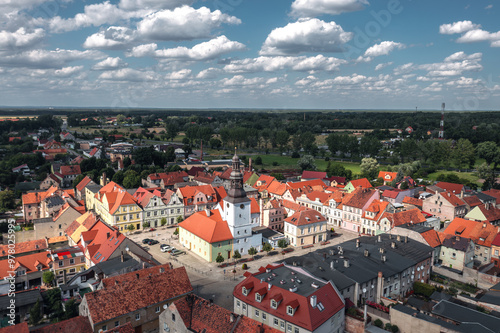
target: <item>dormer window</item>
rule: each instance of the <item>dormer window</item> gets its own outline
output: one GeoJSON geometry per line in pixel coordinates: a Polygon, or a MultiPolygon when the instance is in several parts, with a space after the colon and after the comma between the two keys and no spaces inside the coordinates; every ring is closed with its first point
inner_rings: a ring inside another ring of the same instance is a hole
{"type": "Polygon", "coordinates": [[[291,306],[287,306],[287,314],[291,316],[293,316],[295,311],[295,309],[291,306]]]}
{"type": "Polygon", "coordinates": [[[258,293],[256,293],[255,296],[255,298],[257,302],[261,302],[262,300],[262,296],[258,293]]]}
{"type": "Polygon", "coordinates": [[[248,296],[248,294],[249,290],[245,287],[242,287],[242,293],[244,296],[248,296]]]}
{"type": "Polygon", "coordinates": [[[271,302],[271,308],[276,309],[277,309],[278,305],[278,302],[276,300],[272,299],[271,302]]]}

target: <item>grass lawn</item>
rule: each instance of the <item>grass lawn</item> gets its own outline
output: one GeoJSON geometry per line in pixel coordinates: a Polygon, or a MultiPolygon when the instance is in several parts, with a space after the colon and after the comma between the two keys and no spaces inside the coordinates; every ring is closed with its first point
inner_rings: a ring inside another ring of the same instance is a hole
{"type": "Polygon", "coordinates": [[[478,176],[474,173],[466,172],[446,171],[438,171],[428,175],[427,178],[431,180],[437,180],[437,177],[441,174],[454,174],[458,176],[460,178],[466,179],[474,183],[476,183],[479,185],[483,185],[480,183],[478,183],[478,176]]]}

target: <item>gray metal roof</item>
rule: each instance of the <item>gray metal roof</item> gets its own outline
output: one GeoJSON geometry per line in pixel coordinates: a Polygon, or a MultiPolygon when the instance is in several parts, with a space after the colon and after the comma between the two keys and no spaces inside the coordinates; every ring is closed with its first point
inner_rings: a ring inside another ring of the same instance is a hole
{"type": "MultiPolygon", "coordinates": [[[[17,308],[33,304],[35,304],[38,299],[42,300],[41,293],[39,289],[30,289],[32,290],[23,291],[15,293],[15,304],[16,308],[17,308]]],[[[0,308],[4,310],[9,306],[11,298],[6,294],[1,296],[0,297],[0,308]]]]}
{"type": "MultiPolygon", "coordinates": [[[[443,300],[433,307],[432,313],[454,321],[458,322],[462,324],[479,324],[483,326],[489,330],[496,333],[500,332],[500,318],[495,317],[451,302],[443,300]]],[[[478,328],[480,327],[476,326],[478,328]]]]}

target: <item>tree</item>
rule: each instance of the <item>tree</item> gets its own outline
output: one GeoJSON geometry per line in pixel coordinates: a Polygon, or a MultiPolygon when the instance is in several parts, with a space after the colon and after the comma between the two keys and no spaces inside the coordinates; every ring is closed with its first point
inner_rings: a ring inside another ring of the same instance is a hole
{"type": "Polygon", "coordinates": [[[372,158],[363,158],[360,167],[362,176],[367,178],[371,180],[376,178],[378,174],[379,169],[379,165],[376,159],[372,158]]]}
{"type": "Polygon", "coordinates": [[[494,162],[498,162],[498,157],[500,153],[500,150],[496,143],[491,141],[486,141],[478,144],[476,148],[476,151],[479,157],[485,159],[487,164],[490,164],[494,162]]]}
{"type": "Polygon", "coordinates": [[[141,186],[141,180],[140,176],[136,171],[132,170],[127,170],[129,171],[125,172],[125,176],[123,180],[123,186],[128,189],[135,188],[141,186]]]}
{"type": "Polygon", "coordinates": [[[256,160],[255,158],[255,164],[257,165],[261,165],[263,164],[262,159],[260,156],[257,156],[256,160]]]}
{"type": "Polygon", "coordinates": [[[473,144],[467,139],[460,138],[457,142],[456,146],[452,153],[452,158],[455,164],[458,168],[465,167],[465,168],[469,167],[472,168],[475,162],[475,152],[473,144]]]}
{"type": "Polygon", "coordinates": [[[257,249],[252,246],[252,247],[249,248],[248,253],[248,254],[252,256],[252,257],[258,253],[257,249]]]}
{"type": "Polygon", "coordinates": [[[179,215],[176,220],[177,223],[181,223],[184,219],[181,215],[179,215]]]}
{"type": "Polygon", "coordinates": [[[3,212],[7,211],[11,209],[15,209],[16,207],[15,199],[15,195],[13,191],[10,190],[0,191],[0,211],[4,211],[3,212]]]}
{"type": "Polygon", "coordinates": [[[381,143],[376,137],[370,135],[366,135],[361,139],[359,148],[361,154],[366,155],[372,156],[376,156],[382,148],[382,144],[381,143]]]}
{"type": "Polygon", "coordinates": [[[342,165],[339,163],[330,163],[329,161],[329,163],[326,170],[329,177],[334,176],[341,177],[345,177],[347,181],[348,180],[352,179],[352,171],[348,169],[347,169],[342,165]]]}
{"type": "Polygon", "coordinates": [[[487,162],[483,162],[477,169],[478,177],[485,180],[484,181],[482,190],[487,190],[491,189],[494,185],[496,181],[493,167],[487,164],[487,162]]]}
{"type": "Polygon", "coordinates": [[[224,258],[221,254],[220,252],[216,258],[216,262],[220,264],[221,263],[223,263],[225,259],[224,258]]]}
{"type": "Polygon", "coordinates": [[[135,230],[135,228],[133,224],[129,224],[127,227],[127,229],[129,232],[133,232],[131,231],[135,230]]]}
{"type": "Polygon", "coordinates": [[[179,233],[179,228],[176,228],[173,234],[173,235],[177,236],[179,233]]]}
{"type": "Polygon", "coordinates": [[[280,239],[278,242],[278,247],[282,248],[280,249],[286,249],[284,248],[288,247],[288,241],[287,243],[286,239],[280,239]]]}
{"type": "Polygon", "coordinates": [[[315,143],[316,142],[316,138],[312,132],[308,131],[306,132],[305,132],[300,135],[300,139],[302,146],[306,152],[310,153],[308,154],[313,154],[314,150],[317,150],[317,147],[315,143]]]}
{"type": "Polygon", "coordinates": [[[283,130],[276,132],[276,142],[279,147],[279,149],[282,154],[288,146],[289,136],[290,138],[290,136],[288,132],[284,130],[283,130]]]}
{"type": "Polygon", "coordinates": [[[222,141],[216,138],[211,138],[209,142],[209,144],[212,149],[216,149],[218,150],[222,145],[222,141]]]}
{"type": "Polygon", "coordinates": [[[339,137],[337,134],[333,133],[326,138],[326,142],[330,151],[333,157],[334,156],[335,156],[338,150],[339,151],[340,150],[339,137]]]}
{"type": "Polygon", "coordinates": [[[400,151],[400,155],[403,162],[407,158],[415,157],[417,149],[417,144],[415,140],[410,138],[411,139],[406,139],[401,142],[400,151]]]}
{"type": "Polygon", "coordinates": [[[272,247],[270,243],[269,242],[265,242],[263,245],[263,251],[264,251],[268,254],[272,249],[272,247]]]}
{"type": "Polygon", "coordinates": [[[302,171],[307,170],[316,170],[317,168],[316,166],[314,157],[310,155],[304,155],[303,157],[298,160],[297,164],[298,166],[302,171]]]}
{"type": "Polygon", "coordinates": [[[237,250],[236,249],[233,255],[233,258],[236,259],[236,260],[241,258],[241,256],[240,252],[237,250]]]}
{"type": "Polygon", "coordinates": [[[161,220],[161,226],[163,226],[167,224],[167,220],[164,216],[161,220]]]}
{"type": "Polygon", "coordinates": [[[42,276],[42,279],[43,283],[49,286],[52,286],[52,284],[55,278],[55,274],[51,271],[45,271],[42,276]]]}
{"type": "Polygon", "coordinates": [[[42,318],[41,313],[41,308],[40,299],[38,298],[35,304],[29,311],[30,316],[29,319],[29,324],[33,326],[35,326],[39,323],[42,318]]]}
{"type": "Polygon", "coordinates": [[[71,299],[64,304],[65,312],[64,319],[69,319],[75,317],[79,315],[79,310],[78,305],[75,300],[76,299],[71,299]]]}

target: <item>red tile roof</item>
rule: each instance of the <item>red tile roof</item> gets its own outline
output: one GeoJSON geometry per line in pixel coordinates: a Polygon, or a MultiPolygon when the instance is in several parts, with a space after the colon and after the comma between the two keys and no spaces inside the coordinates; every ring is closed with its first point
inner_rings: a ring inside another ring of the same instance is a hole
{"type": "Polygon", "coordinates": [[[126,238],[126,237],[117,230],[100,221],[99,221],[87,232],[82,232],[82,236],[87,244],[87,248],[91,257],[90,259],[96,264],[100,262],[108,260],[126,238]]]}
{"type": "Polygon", "coordinates": [[[324,179],[327,177],[327,173],[326,172],[312,171],[303,171],[301,178],[302,179],[324,179]]]}
{"type": "Polygon", "coordinates": [[[291,201],[287,200],[282,200],[281,203],[284,208],[291,210],[296,212],[302,210],[306,210],[307,208],[301,205],[291,201]]]}
{"type": "Polygon", "coordinates": [[[212,210],[208,218],[205,211],[196,212],[178,225],[179,227],[184,229],[191,233],[196,235],[209,243],[213,243],[233,239],[233,237],[226,221],[222,220],[219,210],[212,210]]]}
{"type": "Polygon", "coordinates": [[[496,189],[491,189],[489,190],[481,192],[492,197],[496,198],[496,203],[499,204],[500,204],[500,190],[496,189]]]}
{"type": "Polygon", "coordinates": [[[368,219],[375,221],[378,221],[386,209],[389,204],[387,201],[382,201],[374,200],[368,207],[362,216],[363,218],[368,219]],[[367,216],[366,212],[376,213],[376,214],[372,216],[373,215],[367,216]]]}
{"type": "Polygon", "coordinates": [[[0,328],[0,333],[28,333],[30,332],[28,326],[29,325],[25,322],[11,326],[7,326],[3,328],[0,328]]]}
{"type": "Polygon", "coordinates": [[[495,246],[500,246],[500,233],[499,234],[498,233],[492,242],[492,245],[495,246]]]}
{"type": "Polygon", "coordinates": [[[74,175],[78,175],[82,173],[81,172],[80,165],[71,165],[67,166],[61,166],[60,171],[60,173],[64,176],[74,175]]]}
{"type": "Polygon", "coordinates": [[[321,203],[326,204],[324,203],[328,204],[327,202],[329,199],[331,195],[331,193],[327,193],[322,191],[313,191],[311,192],[306,194],[306,196],[309,200],[314,201],[316,201],[317,198],[321,203]]]}
{"type": "Polygon", "coordinates": [[[471,207],[471,208],[474,207],[481,205],[482,203],[477,196],[473,195],[475,196],[467,196],[463,198],[463,201],[468,204],[467,205],[471,207]]]}
{"type": "Polygon", "coordinates": [[[93,333],[93,331],[89,321],[87,317],[81,316],[76,317],[52,324],[33,330],[32,333],[93,333]]]}
{"type": "Polygon", "coordinates": [[[391,172],[383,171],[379,171],[378,178],[382,178],[383,180],[387,182],[391,182],[396,178],[397,174],[397,172],[391,172]]]}
{"type": "Polygon", "coordinates": [[[326,218],[320,213],[315,210],[311,209],[307,209],[305,210],[301,210],[286,218],[285,221],[296,226],[300,226],[314,223],[325,222],[326,218]]]}
{"type": "Polygon", "coordinates": [[[286,191],[287,190],[287,186],[284,184],[280,182],[276,181],[274,181],[267,187],[267,191],[271,194],[274,194],[278,196],[282,196],[286,191]]]}
{"type": "Polygon", "coordinates": [[[111,328],[106,331],[106,333],[134,333],[136,332],[134,328],[131,324],[130,322],[126,323],[126,324],[111,328]]]}
{"type": "Polygon", "coordinates": [[[135,281],[139,279],[146,278],[149,276],[154,276],[162,274],[164,271],[174,269],[171,263],[165,263],[167,264],[147,268],[128,273],[122,274],[112,277],[106,278],[102,280],[102,284],[104,288],[108,288],[118,284],[122,284],[131,282],[135,281]]]}
{"type": "Polygon", "coordinates": [[[250,198],[251,204],[251,214],[260,213],[260,207],[258,203],[255,198],[250,198]]]}
{"type": "Polygon", "coordinates": [[[166,270],[161,274],[149,276],[125,283],[115,285],[105,289],[98,290],[85,294],[84,298],[86,299],[91,319],[94,325],[122,316],[134,311],[167,301],[172,300],[192,292],[193,288],[191,284],[185,268],[180,267],[170,270],[166,270]]]}
{"type": "MultiPolygon", "coordinates": [[[[15,255],[18,256],[21,254],[30,252],[39,251],[43,251],[47,249],[48,249],[48,245],[45,239],[39,239],[37,240],[36,240],[21,242],[15,244],[14,251],[15,255]]],[[[9,245],[0,245],[0,256],[6,256],[8,253],[9,245]]]]}
{"type": "Polygon", "coordinates": [[[391,198],[392,199],[397,199],[395,198],[399,195],[400,191],[392,190],[385,190],[382,194],[383,197],[391,198]]]}
{"type": "Polygon", "coordinates": [[[349,194],[346,195],[342,201],[342,204],[345,206],[359,208],[359,209],[363,208],[368,201],[377,193],[376,190],[374,190],[363,188],[356,188],[354,191],[349,194]]]}
{"type": "Polygon", "coordinates": [[[492,205],[489,205],[487,209],[485,204],[482,204],[477,207],[482,213],[487,221],[491,223],[495,222],[499,220],[500,220],[500,209],[497,208],[492,205]]]}
{"type": "MultiPolygon", "coordinates": [[[[295,293],[286,288],[282,288],[273,284],[271,289],[267,290],[268,285],[267,281],[262,282],[255,276],[265,272],[265,268],[261,267],[258,273],[249,275],[233,289],[233,297],[241,300],[249,305],[276,317],[284,320],[309,331],[314,331],[338,312],[344,310],[344,303],[334,288],[331,283],[318,283],[320,287],[306,296],[295,293]],[[256,301],[255,292],[263,287],[268,291],[262,298],[260,302],[256,301]],[[297,308],[292,317],[287,314],[287,305],[291,303],[298,304],[297,308]],[[314,309],[310,304],[310,300],[312,296],[316,296],[317,304],[321,303],[324,307],[322,312],[317,305],[314,309]],[[250,283],[253,283],[254,287],[248,292],[247,296],[243,295],[242,290],[243,285],[250,283]],[[276,310],[272,308],[270,300],[278,297],[282,299],[276,310]]],[[[282,266],[273,267],[268,265],[272,270],[282,266]]]]}
{"type": "Polygon", "coordinates": [[[393,228],[395,227],[407,224],[416,224],[425,222],[426,218],[424,216],[418,208],[407,210],[394,213],[385,212],[382,218],[387,218],[391,223],[393,228]]]}
{"type": "Polygon", "coordinates": [[[463,191],[464,187],[464,185],[445,182],[439,182],[435,185],[438,187],[442,189],[450,192],[455,194],[459,194],[463,191]]]}
{"type": "Polygon", "coordinates": [[[300,189],[306,187],[310,187],[315,190],[322,190],[328,187],[322,180],[318,179],[314,179],[305,181],[297,182],[286,182],[287,188],[296,189],[300,189]]]}

